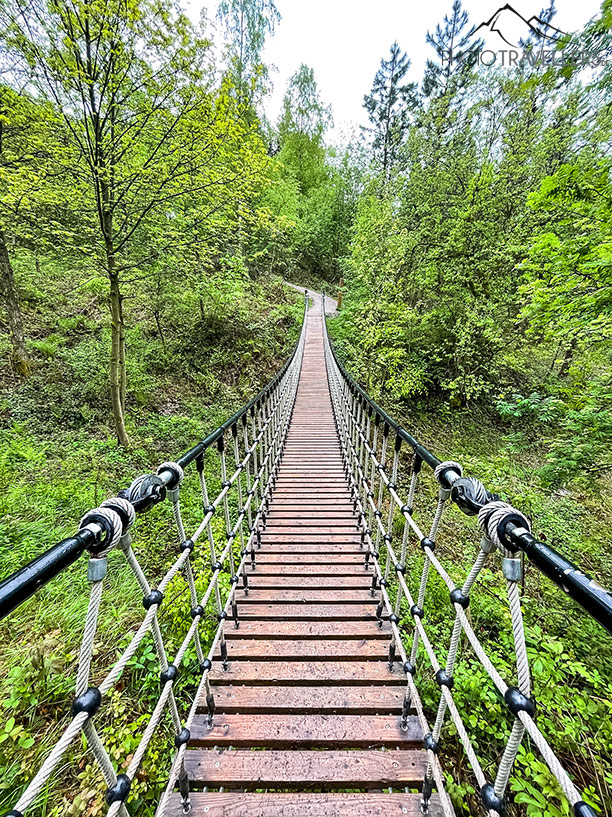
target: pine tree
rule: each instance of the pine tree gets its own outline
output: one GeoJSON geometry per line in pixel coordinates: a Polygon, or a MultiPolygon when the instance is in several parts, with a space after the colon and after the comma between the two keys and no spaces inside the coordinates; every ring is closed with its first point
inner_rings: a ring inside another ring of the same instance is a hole
{"type": "Polygon", "coordinates": [[[398,149],[402,142],[404,134],[410,125],[410,111],[416,106],[417,96],[417,84],[403,82],[411,63],[405,52],[401,53],[397,40],[390,46],[390,60],[381,59],[381,68],[376,73],[371,93],[364,97],[364,104],[373,127],[369,128],[373,136],[373,148],[381,163],[385,179],[388,179],[397,156],[398,149]]]}
{"type": "Polygon", "coordinates": [[[454,0],[450,15],[445,15],[442,26],[438,24],[433,35],[427,31],[426,42],[434,48],[438,61],[427,60],[423,82],[423,92],[426,97],[436,97],[460,92],[467,84],[475,56],[483,46],[483,39],[472,40],[476,26],[469,26],[468,13],[462,7],[461,0],[454,0]]]}

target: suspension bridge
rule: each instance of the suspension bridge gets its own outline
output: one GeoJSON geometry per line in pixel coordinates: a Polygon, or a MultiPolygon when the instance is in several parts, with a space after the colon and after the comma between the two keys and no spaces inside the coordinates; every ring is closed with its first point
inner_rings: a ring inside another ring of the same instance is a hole
{"type": "Polygon", "coordinates": [[[132,787],[156,734],[168,733],[173,752],[164,792],[142,812],[171,817],[265,817],[377,815],[454,815],[440,757],[449,721],[468,760],[485,815],[502,815],[515,759],[526,733],[551,771],[577,817],[595,815],[538,728],[519,597],[523,554],[612,634],[612,595],[531,533],[527,517],[489,492],[477,479],[463,475],[460,463],[440,460],[383,411],[348,375],[337,359],[326,333],[324,296],[307,294],[301,335],[290,359],[272,382],[246,406],[175,462],[166,462],[84,516],[75,536],[64,540],[0,583],[0,616],[4,616],[86,553],[90,595],[77,669],[74,699],[63,732],[25,788],[15,794],[11,817],[36,812],[41,795],[56,783],[64,758],[82,734],[105,780],[103,798],[109,816],[129,814],[132,787]],[[152,636],[159,665],[159,695],[136,749],[118,769],[97,728],[107,702],[132,659],[152,636]],[[456,667],[465,649],[480,663],[507,709],[507,739],[494,770],[480,758],[454,696],[456,667]],[[102,604],[106,603],[110,551],[118,551],[133,576],[134,596],[142,598],[143,620],[111,668],[97,666],[94,648],[102,604]],[[469,603],[485,564],[505,578],[515,656],[513,677],[503,678],[470,624],[469,603]],[[166,501],[171,505],[178,544],[175,561],[155,583],[138,562],[138,515],[166,501]],[[450,501],[479,522],[474,564],[458,585],[435,551],[440,523],[450,501]],[[446,585],[450,637],[443,646],[429,630],[431,574],[446,585]],[[197,479],[202,501],[200,523],[186,531],[180,502],[186,479],[197,479]],[[438,487],[437,506],[426,531],[419,519],[418,498],[424,470],[431,471],[438,487]],[[185,624],[179,648],[169,655],[164,633],[164,611],[168,604],[181,607],[185,624]],[[424,709],[420,689],[423,678],[436,681],[438,705],[424,709]],[[177,679],[194,677],[188,656],[197,656],[196,684],[188,690],[177,679]],[[207,565],[205,590],[198,574],[198,553],[207,565]],[[204,624],[215,621],[214,637],[204,637],[204,624]],[[180,576],[185,592],[169,594],[180,576]],[[420,568],[414,569],[413,553],[419,553],[420,568]]]}

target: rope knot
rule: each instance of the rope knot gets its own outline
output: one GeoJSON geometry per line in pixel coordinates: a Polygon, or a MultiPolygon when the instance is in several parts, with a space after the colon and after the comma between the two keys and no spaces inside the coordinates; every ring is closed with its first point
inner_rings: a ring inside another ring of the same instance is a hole
{"type": "Polygon", "coordinates": [[[156,473],[158,477],[164,471],[168,471],[173,474],[173,478],[167,485],[167,489],[173,490],[177,488],[183,480],[184,474],[183,468],[177,462],[163,462],[158,468],[156,473]]]}
{"type": "Polygon", "coordinates": [[[434,469],[434,476],[443,488],[451,488],[453,484],[458,478],[462,476],[463,472],[462,466],[458,463],[454,461],[443,461],[434,469]]]}
{"type": "Polygon", "coordinates": [[[88,529],[96,536],[96,542],[89,549],[91,555],[98,557],[106,556],[118,543],[123,533],[123,524],[122,519],[118,512],[110,507],[102,506],[87,513],[80,521],[79,530],[88,529]]]}
{"type": "Polygon", "coordinates": [[[508,503],[501,501],[492,501],[483,506],[478,514],[478,520],[483,534],[504,552],[516,552],[517,548],[509,539],[506,534],[505,527],[509,522],[530,532],[531,526],[526,516],[508,503]]]}
{"type": "Polygon", "coordinates": [[[166,487],[159,476],[152,474],[145,474],[134,479],[128,488],[123,490],[119,493],[119,497],[127,500],[133,505],[136,512],[142,512],[147,510],[158,503],[164,500],[166,493],[166,487]]]}

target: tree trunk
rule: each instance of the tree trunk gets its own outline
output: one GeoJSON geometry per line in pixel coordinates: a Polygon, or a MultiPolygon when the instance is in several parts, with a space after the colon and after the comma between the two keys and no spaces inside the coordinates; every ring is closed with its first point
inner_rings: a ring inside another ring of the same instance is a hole
{"type": "Polygon", "coordinates": [[[568,375],[569,369],[573,360],[574,353],[577,345],[577,338],[574,336],[571,341],[570,344],[566,350],[564,357],[559,370],[558,375],[560,378],[564,378],[568,375]]]}
{"type": "Polygon", "coordinates": [[[118,277],[115,272],[114,258],[112,254],[107,257],[110,286],[111,338],[110,380],[112,408],[116,433],[119,444],[126,447],[130,444],[125,427],[124,404],[122,397],[122,385],[125,389],[125,353],[122,348],[124,328],[123,323],[122,302],[118,277]]]}
{"type": "Polygon", "coordinates": [[[120,293],[119,298],[119,314],[120,318],[119,327],[119,362],[120,384],[120,398],[123,417],[125,418],[126,405],[126,390],[127,384],[126,361],[125,334],[125,323],[123,315],[123,297],[120,293]]]}
{"type": "Polygon", "coordinates": [[[119,444],[126,447],[130,444],[125,425],[125,399],[126,377],[123,308],[119,277],[117,270],[113,238],[112,192],[104,178],[105,169],[103,165],[99,190],[99,194],[102,205],[100,211],[100,223],[103,233],[110,289],[109,295],[111,320],[110,386],[112,410],[116,434],[119,444]]]}
{"type": "Polygon", "coordinates": [[[162,346],[163,351],[165,356],[167,356],[167,349],[165,337],[162,328],[158,309],[154,309],[153,313],[158,333],[162,346]]]}
{"type": "Polygon", "coordinates": [[[27,377],[30,373],[31,369],[25,345],[22,315],[12,267],[3,230],[0,227],[0,290],[5,302],[12,347],[12,356],[14,369],[20,377],[27,377]]]}

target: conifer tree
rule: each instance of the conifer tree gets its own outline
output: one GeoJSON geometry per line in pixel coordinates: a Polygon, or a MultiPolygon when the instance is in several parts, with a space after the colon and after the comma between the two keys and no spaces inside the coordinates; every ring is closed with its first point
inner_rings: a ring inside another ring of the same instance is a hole
{"type": "Polygon", "coordinates": [[[410,112],[417,104],[417,88],[415,83],[404,82],[411,63],[406,53],[402,53],[396,40],[391,46],[389,60],[382,59],[380,68],[376,74],[371,93],[364,97],[364,104],[373,127],[369,128],[373,136],[373,148],[382,165],[384,177],[388,180],[404,135],[410,124],[410,112]]]}
{"type": "Polygon", "coordinates": [[[482,39],[472,40],[476,27],[469,25],[469,17],[467,11],[463,9],[461,0],[454,0],[450,15],[444,15],[443,25],[437,24],[434,34],[427,32],[426,41],[435,51],[438,60],[427,60],[423,82],[423,92],[426,97],[437,97],[456,93],[464,89],[468,81],[475,56],[481,49],[483,45],[482,39]]]}

